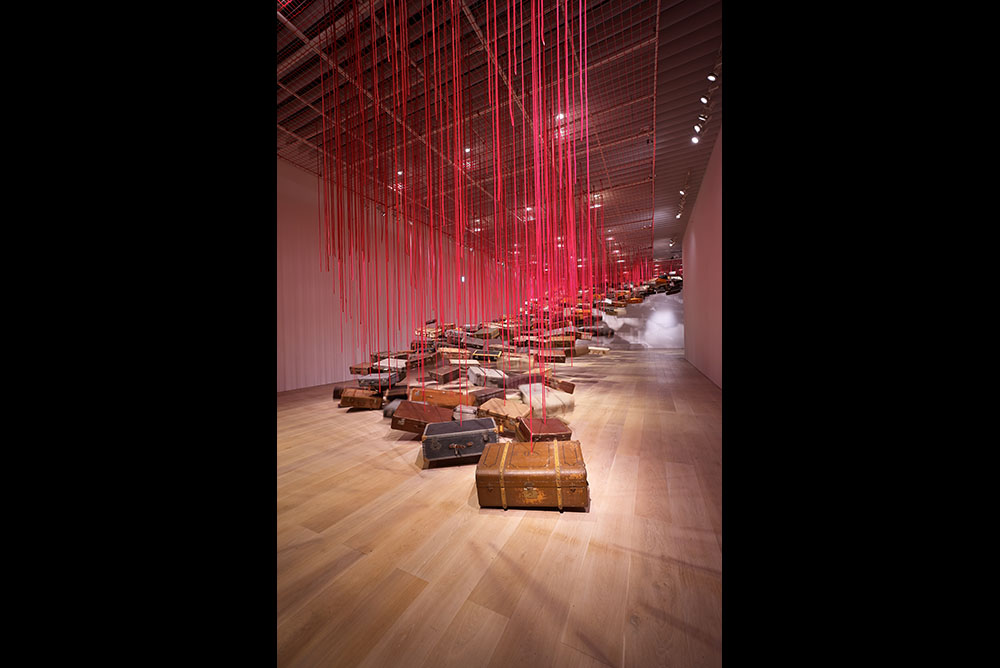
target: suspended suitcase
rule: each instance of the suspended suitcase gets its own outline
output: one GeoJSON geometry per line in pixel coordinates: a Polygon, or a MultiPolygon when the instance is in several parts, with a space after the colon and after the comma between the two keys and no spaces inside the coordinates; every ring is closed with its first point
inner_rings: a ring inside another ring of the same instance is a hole
{"type": "Polygon", "coordinates": [[[455,366],[449,366],[445,367],[438,367],[427,372],[427,374],[431,379],[440,383],[446,383],[455,380],[459,377],[460,371],[459,367],[455,366]]]}
{"type": "Polygon", "coordinates": [[[471,405],[475,404],[474,398],[466,393],[448,390],[443,390],[431,388],[422,388],[418,386],[410,386],[410,400],[425,402],[434,405],[448,408],[452,408],[460,404],[471,405]]]}
{"type": "Polygon", "coordinates": [[[507,376],[502,370],[480,367],[470,366],[468,370],[468,376],[471,383],[481,387],[503,387],[507,376]]]}
{"type": "Polygon", "coordinates": [[[482,417],[492,417],[501,429],[503,433],[512,436],[516,434],[519,419],[530,416],[530,407],[518,400],[506,400],[502,398],[493,398],[478,407],[478,415],[482,417]]]}
{"type": "Polygon", "coordinates": [[[374,391],[365,389],[346,388],[343,392],[339,406],[349,408],[354,407],[368,409],[377,409],[381,407],[382,403],[382,396],[374,391]]]}
{"type": "Polygon", "coordinates": [[[385,393],[385,397],[386,401],[392,401],[396,399],[402,399],[404,400],[408,398],[408,393],[409,389],[407,385],[398,385],[388,389],[385,393]]]}
{"type": "Polygon", "coordinates": [[[562,420],[558,418],[544,418],[522,417],[518,419],[516,431],[518,440],[526,442],[531,441],[560,440],[570,440],[572,433],[571,428],[562,420]]]}
{"type": "Polygon", "coordinates": [[[518,442],[493,443],[486,445],[477,465],[476,474],[477,495],[481,507],[522,508],[587,508],[589,504],[589,486],[583,455],[578,441],[549,441],[532,443],[518,442]]]}
{"type": "Polygon", "coordinates": [[[401,379],[399,372],[383,372],[370,374],[358,378],[358,383],[362,388],[374,390],[386,390],[399,383],[401,379]]]}
{"type": "Polygon", "coordinates": [[[448,460],[453,461],[457,460],[467,463],[476,462],[487,444],[496,443],[499,429],[492,418],[474,418],[459,422],[455,421],[429,423],[424,430],[422,440],[423,458],[429,462],[448,460]]]}
{"type": "Polygon", "coordinates": [[[451,420],[452,411],[446,408],[407,400],[400,403],[392,417],[391,428],[399,430],[421,434],[428,423],[451,420]]]}
{"type": "Polygon", "coordinates": [[[479,406],[492,399],[497,398],[504,398],[506,391],[504,388],[499,388],[485,387],[469,391],[469,395],[473,398],[474,405],[479,406]]]}

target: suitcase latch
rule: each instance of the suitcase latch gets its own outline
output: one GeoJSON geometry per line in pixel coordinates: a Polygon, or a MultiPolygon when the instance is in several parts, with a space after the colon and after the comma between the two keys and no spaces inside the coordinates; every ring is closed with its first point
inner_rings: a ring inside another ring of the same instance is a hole
{"type": "Polygon", "coordinates": [[[525,499],[535,500],[538,496],[538,490],[534,487],[532,481],[527,481],[524,486],[524,495],[525,499]]]}

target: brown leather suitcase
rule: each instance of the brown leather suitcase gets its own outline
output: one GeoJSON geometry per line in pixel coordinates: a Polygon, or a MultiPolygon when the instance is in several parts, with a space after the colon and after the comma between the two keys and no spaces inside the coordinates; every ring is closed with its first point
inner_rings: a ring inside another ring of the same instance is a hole
{"type": "Polygon", "coordinates": [[[349,370],[351,374],[360,375],[365,375],[369,374],[372,367],[371,363],[360,363],[358,364],[350,365],[349,370]]]}
{"type": "Polygon", "coordinates": [[[343,392],[339,406],[349,408],[353,407],[369,409],[379,409],[382,405],[382,395],[374,391],[363,389],[347,388],[343,392]]]}
{"type": "Polygon", "coordinates": [[[392,416],[391,428],[399,430],[422,434],[427,423],[447,421],[452,419],[452,411],[446,408],[412,401],[404,400],[399,405],[392,416]]]}
{"type": "Polygon", "coordinates": [[[563,420],[554,417],[544,418],[523,417],[518,419],[516,431],[518,440],[525,441],[570,440],[573,431],[563,420]]]}
{"type": "Polygon", "coordinates": [[[417,386],[410,386],[410,401],[421,401],[434,405],[453,409],[456,406],[460,404],[469,405],[475,405],[474,397],[466,393],[448,390],[440,390],[432,388],[424,388],[417,386]]]}
{"type": "Polygon", "coordinates": [[[522,508],[556,508],[561,511],[566,508],[589,508],[589,486],[583,455],[578,441],[549,441],[532,443],[519,442],[493,443],[486,444],[478,462],[476,472],[477,495],[481,507],[522,508]]]}
{"type": "Polygon", "coordinates": [[[459,377],[460,371],[459,367],[455,366],[447,366],[429,370],[427,374],[431,379],[440,383],[445,383],[453,381],[459,377]]]}

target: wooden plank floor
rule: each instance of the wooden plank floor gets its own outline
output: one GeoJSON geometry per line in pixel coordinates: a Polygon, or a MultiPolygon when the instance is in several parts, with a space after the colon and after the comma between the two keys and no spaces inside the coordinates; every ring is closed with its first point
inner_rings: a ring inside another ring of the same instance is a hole
{"type": "Polygon", "coordinates": [[[381,412],[338,408],[329,385],[277,394],[277,656],[279,666],[449,667],[721,666],[722,529],[721,391],[675,352],[614,350],[604,357],[584,356],[555,366],[557,376],[576,381],[575,408],[564,417],[581,443],[587,466],[592,500],[589,512],[480,509],[475,490],[474,465],[426,468],[417,435],[393,430],[381,412]]]}

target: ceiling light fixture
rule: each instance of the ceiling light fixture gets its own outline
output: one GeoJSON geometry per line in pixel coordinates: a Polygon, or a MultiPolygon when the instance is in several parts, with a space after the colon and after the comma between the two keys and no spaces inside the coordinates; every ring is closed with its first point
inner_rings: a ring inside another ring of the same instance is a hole
{"type": "Polygon", "coordinates": [[[706,96],[702,96],[698,99],[700,99],[700,101],[703,105],[707,105],[709,101],[707,97],[706,96]]]}
{"type": "Polygon", "coordinates": [[[464,151],[466,152],[464,153],[469,153],[471,152],[471,148],[469,147],[465,147],[464,151]]]}
{"type": "Polygon", "coordinates": [[[699,143],[699,138],[696,136],[691,138],[692,143],[696,143],[695,144],[699,143]]]}
{"type": "Polygon", "coordinates": [[[714,73],[710,73],[707,77],[708,81],[709,81],[713,82],[717,80],[717,75],[713,72],[714,73]]]}
{"type": "Polygon", "coordinates": [[[695,133],[700,133],[702,129],[702,126],[699,124],[694,125],[694,127],[695,133]]]}

